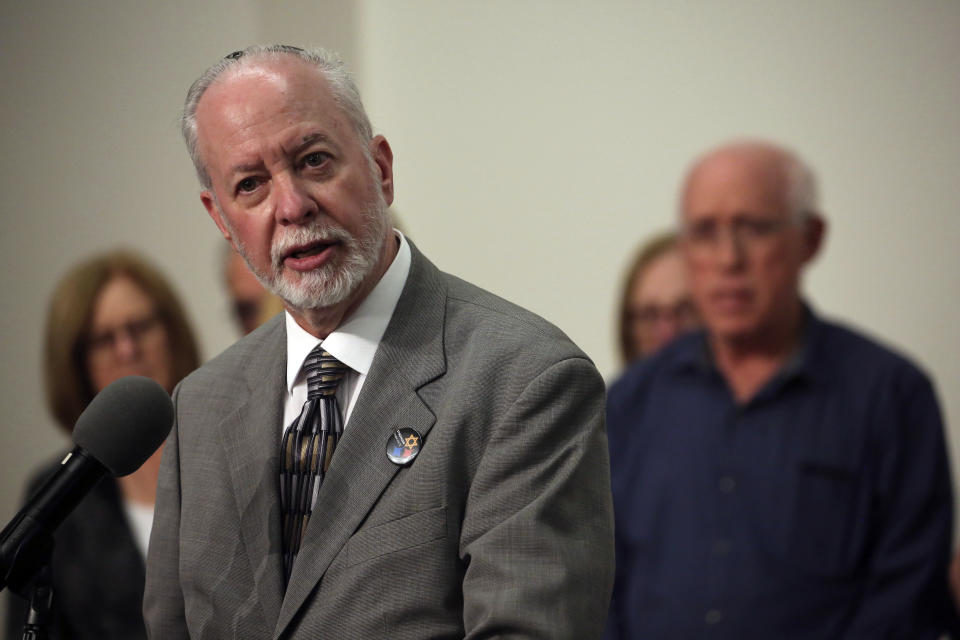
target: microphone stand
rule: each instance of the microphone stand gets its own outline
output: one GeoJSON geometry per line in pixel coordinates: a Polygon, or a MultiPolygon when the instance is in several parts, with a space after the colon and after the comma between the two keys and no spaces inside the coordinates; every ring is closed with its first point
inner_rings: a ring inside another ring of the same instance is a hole
{"type": "Polygon", "coordinates": [[[50,626],[53,615],[53,592],[50,565],[55,541],[51,531],[44,527],[36,528],[34,519],[21,512],[0,533],[0,590],[9,587],[13,592],[29,600],[29,610],[24,624],[22,639],[27,640],[48,640],[50,636],[50,626]]]}
{"type": "Polygon", "coordinates": [[[54,594],[52,586],[49,557],[42,565],[28,591],[30,604],[28,614],[23,629],[22,640],[49,640],[50,636],[49,628],[53,615],[53,604],[54,594]]]}
{"type": "Polygon", "coordinates": [[[0,591],[8,587],[15,593],[29,601],[29,608],[23,629],[22,640],[48,640],[50,636],[50,626],[53,615],[53,592],[50,565],[55,541],[51,529],[36,526],[36,519],[21,511],[0,533],[0,591]]]}

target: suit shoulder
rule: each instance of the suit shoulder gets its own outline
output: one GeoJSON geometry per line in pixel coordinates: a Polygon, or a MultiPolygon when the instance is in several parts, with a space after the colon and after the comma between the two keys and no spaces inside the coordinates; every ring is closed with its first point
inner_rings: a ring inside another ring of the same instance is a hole
{"type": "Polygon", "coordinates": [[[486,348],[503,351],[514,357],[518,355],[545,356],[553,360],[577,357],[589,360],[585,353],[560,329],[540,316],[481,288],[449,274],[442,274],[447,287],[447,330],[463,335],[462,344],[484,344],[486,348]]]}

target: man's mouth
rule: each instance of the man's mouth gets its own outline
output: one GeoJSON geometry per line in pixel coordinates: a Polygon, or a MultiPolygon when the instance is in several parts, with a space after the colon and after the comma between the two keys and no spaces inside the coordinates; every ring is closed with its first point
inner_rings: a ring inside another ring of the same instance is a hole
{"type": "Polygon", "coordinates": [[[742,309],[751,303],[753,299],[753,295],[752,291],[746,288],[730,288],[713,291],[709,297],[710,301],[714,307],[725,309],[729,311],[742,309]]]}
{"type": "Polygon", "coordinates": [[[329,243],[319,243],[303,248],[297,249],[289,253],[288,256],[297,259],[318,255],[332,245],[329,243]]]}
{"type": "Polygon", "coordinates": [[[311,271],[321,267],[329,261],[334,253],[334,249],[339,243],[335,241],[319,241],[313,243],[292,247],[285,255],[282,262],[285,267],[301,272],[311,271]]]}

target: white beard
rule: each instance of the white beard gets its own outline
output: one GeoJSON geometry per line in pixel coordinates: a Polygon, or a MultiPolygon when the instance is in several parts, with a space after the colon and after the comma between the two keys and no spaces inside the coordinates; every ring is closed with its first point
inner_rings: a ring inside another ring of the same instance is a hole
{"type": "Polygon", "coordinates": [[[275,238],[271,247],[271,268],[269,273],[262,273],[252,265],[245,247],[238,241],[238,250],[262,285],[295,309],[306,310],[328,308],[347,300],[363,283],[377,265],[386,238],[390,230],[390,219],[385,202],[378,191],[375,196],[363,207],[363,224],[361,232],[355,237],[341,227],[331,224],[328,219],[317,217],[305,225],[287,227],[283,233],[275,238]],[[309,243],[338,241],[337,257],[317,269],[304,273],[294,272],[284,267],[283,260],[291,248],[309,243]]]}

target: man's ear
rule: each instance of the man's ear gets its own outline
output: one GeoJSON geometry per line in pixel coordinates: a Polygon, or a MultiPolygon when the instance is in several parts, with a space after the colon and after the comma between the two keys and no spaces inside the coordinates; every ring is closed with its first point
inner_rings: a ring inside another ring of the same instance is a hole
{"type": "Polygon", "coordinates": [[[369,149],[372,157],[380,172],[380,188],[385,201],[388,205],[392,204],[394,196],[394,188],[392,168],[393,158],[392,149],[383,135],[377,135],[369,142],[369,149]]]}
{"type": "Polygon", "coordinates": [[[827,231],[827,221],[819,214],[814,213],[809,215],[804,224],[804,263],[812,261],[819,253],[824,243],[827,231]]]}
{"type": "Polygon", "coordinates": [[[200,193],[200,198],[205,208],[225,239],[226,239],[236,248],[234,244],[228,226],[224,223],[223,214],[218,205],[211,190],[205,190],[200,193]]]}

